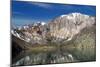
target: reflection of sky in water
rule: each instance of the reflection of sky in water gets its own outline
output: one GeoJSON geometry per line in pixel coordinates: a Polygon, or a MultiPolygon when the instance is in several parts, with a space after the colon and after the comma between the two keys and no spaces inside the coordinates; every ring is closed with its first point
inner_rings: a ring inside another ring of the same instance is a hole
{"type": "Polygon", "coordinates": [[[18,1],[13,1],[12,4],[12,20],[13,24],[17,25],[21,25],[29,23],[32,23],[36,21],[43,21],[47,22],[56,17],[63,14],[66,14],[74,12],[78,12],[89,15],[94,16],[96,15],[96,7],[94,6],[89,6],[83,5],[85,6],[81,5],[72,5],[58,4],[43,3],[30,2],[26,2],[20,1],[22,2],[18,1]]]}

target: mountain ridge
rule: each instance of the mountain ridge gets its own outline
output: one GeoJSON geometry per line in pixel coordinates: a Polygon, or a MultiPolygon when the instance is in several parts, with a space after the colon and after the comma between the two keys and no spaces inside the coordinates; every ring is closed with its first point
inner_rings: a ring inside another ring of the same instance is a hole
{"type": "Polygon", "coordinates": [[[33,24],[33,26],[26,29],[25,28],[23,32],[21,29],[20,33],[21,32],[24,34],[22,35],[16,36],[18,37],[20,36],[25,37],[21,39],[25,40],[25,38],[27,42],[33,42],[31,43],[35,42],[41,44],[41,43],[45,43],[49,41],[57,42],[65,40],[68,41],[72,40],[74,36],[79,35],[77,34],[81,33],[82,30],[86,28],[90,28],[96,24],[95,17],[86,15],[85,14],[77,13],[72,13],[68,14],[62,15],[45,24],[42,25],[42,23],[38,23],[35,27],[33,24]]]}

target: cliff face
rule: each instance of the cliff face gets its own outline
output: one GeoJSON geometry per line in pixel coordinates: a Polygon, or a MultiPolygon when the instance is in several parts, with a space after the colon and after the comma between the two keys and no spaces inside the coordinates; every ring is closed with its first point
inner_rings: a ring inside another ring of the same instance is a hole
{"type": "Polygon", "coordinates": [[[96,25],[95,17],[90,16],[79,13],[70,13],[72,14],[62,15],[54,19],[50,22],[46,24],[44,24],[40,23],[29,26],[25,26],[21,29],[20,30],[18,29],[14,31],[12,31],[12,34],[25,41],[33,44],[37,43],[39,44],[43,43],[41,44],[45,44],[49,41],[54,42],[58,42],[69,41],[73,39],[74,37],[82,32],[82,30],[89,28],[91,28],[96,25]]]}
{"type": "Polygon", "coordinates": [[[78,13],[71,13],[73,14],[64,15],[60,15],[62,16],[58,17],[50,22],[49,22],[48,26],[50,29],[50,36],[54,39],[52,40],[58,41],[63,39],[64,41],[64,39],[68,41],[69,41],[76,35],[80,33],[81,33],[82,30],[86,28],[90,28],[95,25],[96,21],[95,22],[95,17],[90,16],[78,13]]]}

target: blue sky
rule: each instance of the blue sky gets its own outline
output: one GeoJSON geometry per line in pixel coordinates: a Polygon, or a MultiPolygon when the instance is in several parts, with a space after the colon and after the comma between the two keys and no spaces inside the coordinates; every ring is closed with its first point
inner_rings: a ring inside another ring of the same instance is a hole
{"type": "Polygon", "coordinates": [[[29,24],[33,23],[37,21],[43,21],[48,22],[52,20],[52,19],[61,15],[75,12],[78,12],[92,16],[96,16],[96,8],[95,6],[79,5],[60,4],[55,3],[51,4],[52,3],[46,3],[32,2],[18,1],[12,1],[12,24],[17,25],[22,25],[29,24]]]}

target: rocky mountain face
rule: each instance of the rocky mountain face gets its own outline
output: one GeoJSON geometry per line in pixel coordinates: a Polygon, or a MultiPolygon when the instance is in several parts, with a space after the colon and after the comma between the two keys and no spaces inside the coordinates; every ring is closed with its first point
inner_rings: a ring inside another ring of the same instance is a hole
{"type": "Polygon", "coordinates": [[[14,34],[14,36],[19,38],[20,39],[25,41],[26,42],[33,44],[38,44],[45,43],[44,40],[45,42],[45,37],[44,39],[45,35],[44,31],[45,33],[45,27],[46,29],[45,24],[46,23],[38,23],[36,24],[28,25],[20,27],[21,28],[13,29],[11,32],[13,36],[14,34]]]}
{"type": "Polygon", "coordinates": [[[68,41],[69,41],[76,35],[80,33],[81,33],[81,32],[83,29],[93,27],[91,26],[95,25],[96,21],[95,23],[95,17],[90,16],[79,13],[71,13],[73,14],[64,15],[60,15],[62,16],[58,17],[50,22],[48,25],[48,26],[50,29],[50,34],[54,39],[55,40],[59,40],[57,41],[64,39],[68,41]]]}
{"type": "Polygon", "coordinates": [[[40,23],[36,25],[33,25],[29,27],[30,26],[26,26],[25,28],[18,30],[12,30],[12,34],[18,37],[23,40],[24,40],[33,44],[37,43],[40,44],[42,43],[45,44],[49,41],[52,42],[56,42],[69,41],[71,40],[76,36],[82,32],[82,30],[86,29],[87,28],[93,28],[91,27],[95,26],[96,22],[95,17],[90,16],[79,13],[70,13],[72,14],[62,15],[54,19],[50,22],[49,22],[46,24],[40,23]]]}

